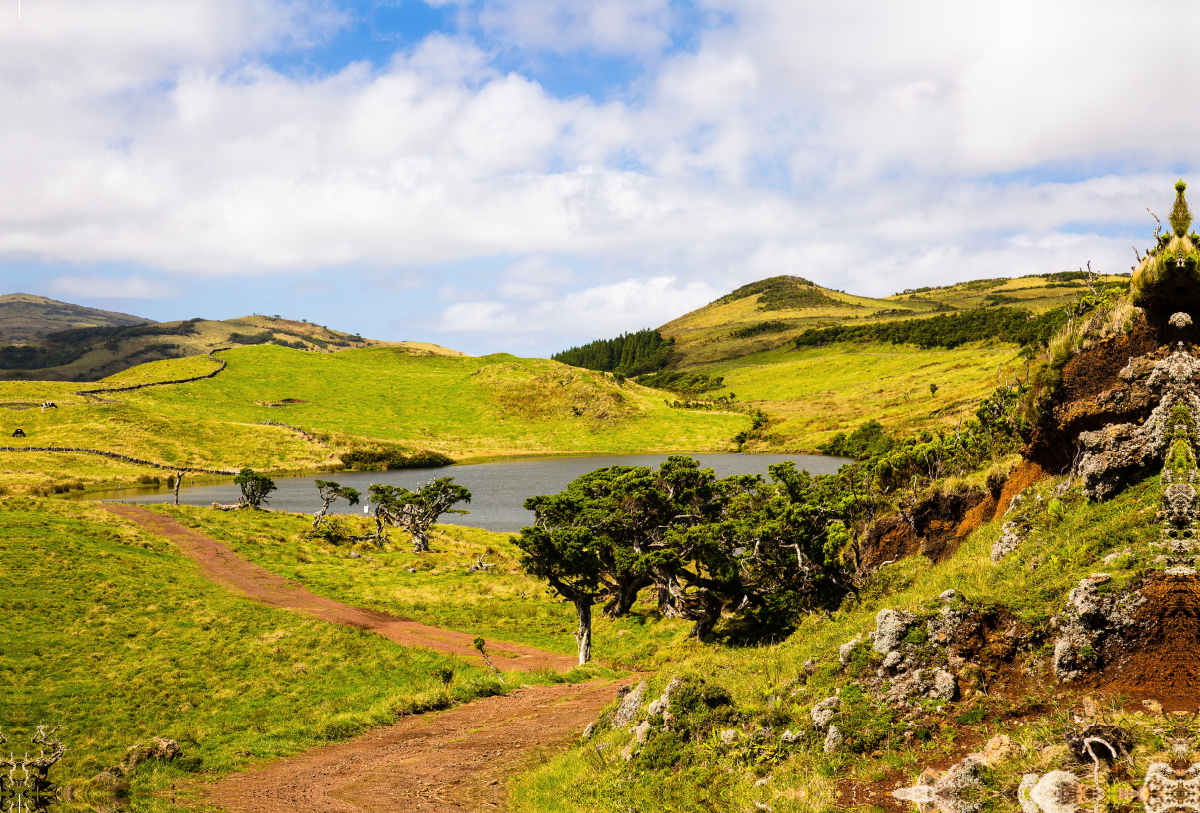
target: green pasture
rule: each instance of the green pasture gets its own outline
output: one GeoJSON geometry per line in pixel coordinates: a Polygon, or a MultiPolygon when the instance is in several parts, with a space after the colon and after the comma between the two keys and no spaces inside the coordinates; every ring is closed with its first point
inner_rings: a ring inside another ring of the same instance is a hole
{"type": "Polygon", "coordinates": [[[226,351],[229,367],[216,378],[188,384],[135,391],[121,400],[158,414],[245,424],[269,420],[437,450],[456,458],[481,455],[556,452],[711,451],[729,449],[730,438],[750,422],[737,413],[687,413],[666,408],[659,392],[546,360],[499,355],[484,357],[415,356],[400,349],[374,348],[319,355],[270,345],[226,351]]]}
{"type": "MultiPolygon", "coordinates": [[[[573,634],[578,623],[573,605],[555,596],[546,585],[523,574],[511,535],[454,525],[437,525],[429,553],[413,554],[407,534],[393,529],[384,548],[366,544],[332,543],[311,532],[311,518],[302,514],[260,511],[216,512],[201,507],[155,508],[231,546],[240,556],[302,585],[314,593],[351,604],[490,639],[510,641],[568,655],[578,653],[573,634]],[[481,556],[494,568],[470,575],[467,570],[481,556]],[[350,558],[353,551],[364,558],[350,558]]],[[[604,618],[597,607],[594,620],[594,656],[599,662],[637,669],[652,668],[683,639],[691,625],[685,621],[661,619],[652,607],[652,591],[646,591],[639,606],[628,617],[614,621],[604,618]]],[[[325,521],[336,523],[352,537],[374,531],[374,523],[360,516],[341,516],[325,521]]]]}
{"type": "MultiPolygon", "coordinates": [[[[60,784],[86,779],[119,762],[127,747],[159,735],[177,740],[186,754],[181,761],[163,766],[145,765],[133,777],[134,794],[198,776],[221,774],[267,758],[294,753],[326,741],[341,740],[404,715],[507,690],[505,686],[563,680],[551,674],[508,673],[502,686],[487,669],[452,657],[397,645],[373,633],[334,625],[239,598],[205,579],[173,546],[92,505],[8,497],[0,505],[0,600],[5,620],[0,636],[0,728],[15,751],[38,724],[61,725],[68,752],[54,773],[60,784]]],[[[355,577],[351,560],[340,560],[344,577],[355,577]]],[[[578,670],[569,679],[584,678],[597,670],[578,670]]]]}
{"type": "Polygon", "coordinates": [[[948,350],[925,350],[888,344],[837,344],[822,348],[800,350],[781,348],[697,368],[701,372],[724,377],[724,388],[714,394],[735,393],[739,401],[762,409],[773,419],[761,447],[810,450],[839,431],[848,432],[870,418],[881,421],[889,430],[905,433],[926,428],[955,425],[972,417],[977,404],[997,386],[997,368],[1002,376],[1025,375],[1015,345],[983,342],[948,350]],[[937,394],[931,394],[930,383],[937,385],[937,394]]]}

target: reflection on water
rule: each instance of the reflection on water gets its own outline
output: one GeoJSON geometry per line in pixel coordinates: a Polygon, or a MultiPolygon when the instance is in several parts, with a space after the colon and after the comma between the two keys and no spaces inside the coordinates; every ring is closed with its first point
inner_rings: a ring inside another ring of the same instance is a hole
{"type": "MultiPolygon", "coordinates": [[[[379,483],[402,486],[413,490],[431,478],[449,476],[472,492],[469,514],[443,518],[450,523],[512,533],[531,523],[533,514],[522,507],[526,497],[560,492],[574,479],[598,468],[618,465],[637,466],[656,466],[668,458],[667,454],[570,457],[527,459],[426,469],[410,469],[382,472],[342,472],[275,479],[278,490],[270,495],[269,508],[310,514],[322,507],[313,481],[330,477],[365,494],[370,484],[379,483]]],[[[712,467],[719,478],[736,474],[767,474],[769,464],[793,460],[797,467],[814,474],[832,474],[849,460],[839,458],[811,455],[692,454],[703,467],[712,467]]],[[[207,506],[215,502],[236,503],[240,490],[230,482],[189,486],[186,481],[180,492],[180,504],[207,506]]],[[[173,493],[165,487],[123,489],[84,495],[84,499],[143,503],[160,503],[173,501],[173,493]]],[[[329,513],[363,513],[363,506],[353,508],[340,501],[332,506],[329,513]]]]}
{"type": "MultiPolygon", "coordinates": [[[[7,758],[0,756],[0,811],[7,813],[44,813],[57,798],[58,787],[49,777],[50,770],[62,757],[65,752],[62,741],[53,738],[59,728],[47,731],[45,726],[39,726],[29,742],[39,751],[35,757],[27,749],[21,757],[10,751],[7,758]]],[[[0,744],[7,744],[7,738],[0,732],[0,744]]]]}

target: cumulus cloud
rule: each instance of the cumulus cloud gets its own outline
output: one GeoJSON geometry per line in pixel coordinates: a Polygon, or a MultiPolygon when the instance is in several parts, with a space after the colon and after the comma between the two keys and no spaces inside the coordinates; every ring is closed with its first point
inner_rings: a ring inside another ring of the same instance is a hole
{"type": "Polygon", "coordinates": [[[111,278],[87,275],[78,276],[59,276],[50,281],[49,286],[50,291],[58,295],[91,299],[160,299],[174,295],[178,292],[173,285],[140,277],[111,278]]]}
{"type": "Polygon", "coordinates": [[[514,346],[529,346],[531,337],[552,335],[567,343],[577,343],[614,332],[634,331],[648,327],[655,327],[683,313],[705,305],[724,293],[702,282],[685,282],[673,276],[630,279],[593,286],[552,298],[529,302],[482,301],[457,303],[443,310],[437,330],[443,333],[476,338],[482,334],[501,336],[514,346]]]}
{"type": "Polygon", "coordinates": [[[233,277],[339,268],[346,274],[425,278],[438,291],[446,264],[479,264],[469,292],[457,281],[437,329],[512,337],[602,334],[659,323],[746,281],[793,272],[826,285],[874,295],[936,282],[1074,268],[1090,259],[1104,271],[1128,268],[1128,234],[1149,232],[1144,206],[1169,207],[1173,169],[1197,163],[1200,91],[1181,80],[1197,8],[1019,1],[990,7],[936,0],[906,4],[780,0],[714,0],[700,5],[726,22],[700,30],[687,50],[672,45],[682,5],[670,2],[497,0],[462,5],[470,23],[461,30],[432,34],[380,66],[357,61],[324,73],[291,75],[268,67],[267,57],[322,41],[347,24],[347,13],[322,0],[99,0],[78,8],[61,0],[38,0],[18,25],[0,25],[0,105],[12,113],[0,135],[0,258],[123,263],[179,275],[233,277]],[[551,93],[532,77],[495,67],[511,51],[632,55],[648,66],[632,84],[609,97],[551,93]]]}

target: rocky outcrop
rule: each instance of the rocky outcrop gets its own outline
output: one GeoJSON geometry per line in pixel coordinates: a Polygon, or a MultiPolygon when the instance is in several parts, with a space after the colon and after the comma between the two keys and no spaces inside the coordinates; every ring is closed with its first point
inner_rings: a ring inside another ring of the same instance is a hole
{"type": "Polygon", "coordinates": [[[1124,592],[1105,592],[1102,587],[1112,581],[1108,574],[1098,573],[1083,579],[1069,594],[1062,613],[1052,621],[1058,631],[1053,652],[1053,670],[1060,681],[1068,682],[1103,667],[1105,646],[1113,639],[1119,640],[1128,634],[1134,622],[1135,611],[1145,601],[1139,594],[1124,592]]]}

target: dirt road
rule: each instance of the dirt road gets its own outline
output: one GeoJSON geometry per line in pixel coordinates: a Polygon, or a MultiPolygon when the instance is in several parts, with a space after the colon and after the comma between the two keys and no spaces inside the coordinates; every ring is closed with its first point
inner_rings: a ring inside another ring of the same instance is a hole
{"type": "Polygon", "coordinates": [[[615,695],[620,682],[597,681],[586,684],[526,687],[504,697],[492,697],[435,714],[422,715],[371,732],[351,742],[326,746],[224,780],[206,792],[207,800],[239,813],[377,813],[388,811],[492,811],[505,809],[507,775],[572,740],[615,695]]]}
{"type": "MultiPolygon", "coordinates": [[[[117,515],[135,522],[152,533],[170,539],[184,554],[197,563],[208,578],[228,589],[269,605],[300,612],[335,623],[371,630],[405,646],[424,647],[468,659],[483,660],[474,648],[472,635],[443,629],[390,615],[361,609],[330,599],[314,595],[302,587],[238,556],[226,544],[183,525],[174,519],[145,508],[107,502],[103,507],[117,515]]],[[[575,658],[517,644],[489,639],[487,648],[499,668],[531,671],[546,668],[564,672],[578,664],[575,658]]]]}
{"type": "MultiPolygon", "coordinates": [[[[506,777],[550,751],[565,747],[631,679],[570,685],[525,686],[503,697],[486,698],[442,712],[420,715],[372,731],[350,742],[321,747],[226,779],[204,791],[208,801],[241,813],[380,813],[384,811],[489,811],[505,809],[506,777]]],[[[396,642],[478,659],[471,636],[360,609],[318,596],[238,556],[228,546],[154,511],[130,505],[104,504],[104,508],[174,542],[213,582],[272,606],[290,609],[332,622],[370,629],[396,642]]],[[[515,644],[489,640],[488,649],[514,669],[573,668],[575,659],[515,644]]]]}

